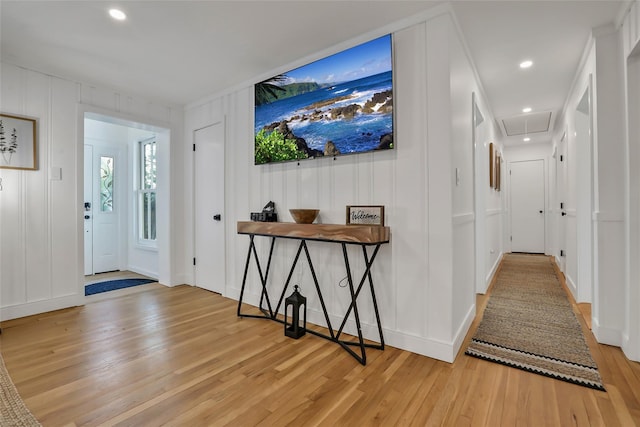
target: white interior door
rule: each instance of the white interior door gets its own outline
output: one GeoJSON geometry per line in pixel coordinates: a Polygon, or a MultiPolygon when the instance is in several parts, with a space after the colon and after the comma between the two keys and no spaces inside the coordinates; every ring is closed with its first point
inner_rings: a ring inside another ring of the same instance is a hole
{"type": "Polygon", "coordinates": [[[511,162],[510,167],[510,189],[511,211],[511,252],[545,253],[545,202],[544,179],[544,160],[531,160],[533,161],[511,162]]]}
{"type": "Polygon", "coordinates": [[[225,290],[225,283],[224,186],[224,123],[218,123],[202,129],[195,131],[194,172],[194,192],[195,256],[194,278],[196,286],[212,291],[223,294],[225,290]]]}
{"type": "Polygon", "coordinates": [[[93,201],[92,205],[93,219],[93,270],[94,274],[111,271],[120,270],[119,254],[120,240],[120,212],[121,208],[118,180],[123,166],[120,162],[118,149],[110,149],[102,148],[98,150],[94,149],[93,156],[93,201]]]}
{"type": "Polygon", "coordinates": [[[93,194],[93,147],[90,145],[85,145],[84,148],[84,230],[84,275],[90,275],[94,274],[93,267],[93,221],[92,216],[93,194]]]}

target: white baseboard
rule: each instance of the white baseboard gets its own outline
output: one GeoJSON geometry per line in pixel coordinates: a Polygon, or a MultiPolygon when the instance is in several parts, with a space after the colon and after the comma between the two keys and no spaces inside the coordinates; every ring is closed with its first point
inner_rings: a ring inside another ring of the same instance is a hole
{"type": "Polygon", "coordinates": [[[194,285],[190,279],[189,281],[189,278],[187,274],[182,274],[184,275],[177,275],[174,279],[173,283],[172,283],[167,286],[176,286],[185,284],[189,285],[194,286],[194,285]]]}
{"type": "Polygon", "coordinates": [[[624,353],[627,358],[633,361],[640,362],[640,343],[633,343],[628,334],[623,334],[622,341],[622,345],[621,347],[624,353]]]}
{"type": "Polygon", "coordinates": [[[147,276],[154,279],[158,280],[158,274],[157,272],[153,272],[145,269],[134,266],[129,266],[128,265],[127,270],[135,273],[147,276]]]}
{"type": "Polygon", "coordinates": [[[621,347],[623,342],[622,335],[621,331],[609,328],[602,327],[599,323],[599,319],[594,317],[592,320],[592,331],[598,343],[603,344],[621,347]]]}
{"type": "MultiPolygon", "coordinates": [[[[449,342],[422,337],[400,331],[383,328],[383,336],[386,345],[450,363],[453,362],[463,342],[469,328],[475,317],[475,305],[470,308],[464,321],[460,326],[453,341],[449,342]]],[[[361,320],[361,330],[364,338],[376,342],[380,341],[376,322],[366,323],[361,320]]],[[[308,309],[307,314],[307,322],[316,325],[327,327],[322,310],[308,309]]],[[[344,328],[344,333],[357,336],[356,327],[351,315],[344,328]]],[[[228,293],[225,297],[238,301],[240,289],[227,287],[228,293]]],[[[243,297],[244,303],[255,307],[250,301],[259,301],[259,295],[245,293],[243,297]]],[[[334,329],[338,329],[343,319],[339,316],[329,314],[329,318],[334,329]]]]}
{"type": "Polygon", "coordinates": [[[469,330],[475,318],[476,312],[476,304],[474,303],[469,309],[462,324],[460,326],[456,332],[453,342],[453,351],[452,356],[450,362],[453,362],[463,343],[467,333],[469,330]]]}
{"type": "Polygon", "coordinates": [[[494,277],[498,267],[499,266],[503,256],[502,252],[497,258],[488,274],[485,278],[485,282],[483,295],[484,293],[485,295],[494,277]]]}
{"type": "Polygon", "coordinates": [[[75,294],[71,295],[44,300],[25,303],[2,307],[0,311],[0,321],[4,321],[43,313],[82,305],[84,296],[75,294]]]}
{"type": "Polygon", "coordinates": [[[575,301],[576,299],[577,301],[577,286],[573,280],[569,275],[565,273],[565,281],[575,301]]]}

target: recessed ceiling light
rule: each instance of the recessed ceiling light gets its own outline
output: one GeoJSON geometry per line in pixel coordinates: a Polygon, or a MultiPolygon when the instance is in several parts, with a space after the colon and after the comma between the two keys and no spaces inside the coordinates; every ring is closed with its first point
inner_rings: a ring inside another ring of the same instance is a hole
{"type": "Polygon", "coordinates": [[[114,8],[109,10],[109,14],[113,19],[121,21],[126,19],[126,15],[123,11],[114,8]]]}
{"type": "Polygon", "coordinates": [[[521,62],[519,66],[521,67],[519,68],[525,69],[530,67],[534,64],[533,63],[531,60],[528,60],[521,62]]]}
{"type": "Polygon", "coordinates": [[[526,137],[524,138],[523,139],[524,142],[529,142],[530,140],[530,138],[528,137],[526,137]]]}
{"type": "Polygon", "coordinates": [[[523,114],[524,113],[528,113],[532,111],[532,108],[530,107],[526,107],[522,109],[523,114]]]}

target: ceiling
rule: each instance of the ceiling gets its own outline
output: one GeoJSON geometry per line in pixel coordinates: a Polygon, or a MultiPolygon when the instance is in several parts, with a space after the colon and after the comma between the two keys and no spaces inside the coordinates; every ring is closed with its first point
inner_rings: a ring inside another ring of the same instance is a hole
{"type": "MultiPolygon", "coordinates": [[[[438,5],[442,1],[236,1],[21,1],[1,0],[0,5],[0,54],[3,61],[57,76],[109,87],[162,102],[186,104],[260,77],[267,78],[269,72],[341,44],[438,5]],[[113,21],[106,11],[117,4],[129,16],[125,22],[113,21]]],[[[451,1],[475,64],[490,106],[503,132],[541,121],[552,127],[565,102],[591,29],[614,22],[626,2],[613,0],[591,1],[488,1],[451,1]],[[518,64],[525,59],[533,59],[534,65],[529,70],[520,70],[518,64]],[[521,113],[524,106],[533,108],[530,114],[521,113]]],[[[551,140],[549,130],[531,134],[531,142],[551,140]]],[[[522,135],[504,137],[505,144],[521,143],[522,135]]]]}

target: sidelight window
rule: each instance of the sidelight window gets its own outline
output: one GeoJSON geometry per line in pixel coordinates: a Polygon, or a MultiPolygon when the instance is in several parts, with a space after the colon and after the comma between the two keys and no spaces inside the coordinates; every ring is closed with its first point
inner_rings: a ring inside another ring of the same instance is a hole
{"type": "Polygon", "coordinates": [[[140,151],[139,159],[140,157],[138,188],[138,239],[141,244],[155,246],[156,238],[156,165],[157,145],[154,138],[139,142],[140,151]]]}

